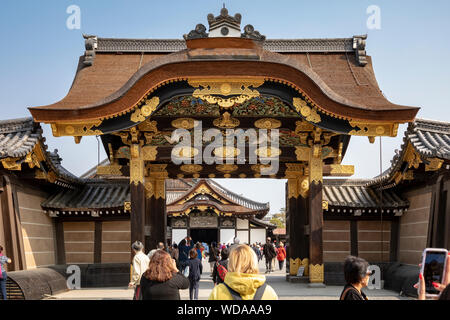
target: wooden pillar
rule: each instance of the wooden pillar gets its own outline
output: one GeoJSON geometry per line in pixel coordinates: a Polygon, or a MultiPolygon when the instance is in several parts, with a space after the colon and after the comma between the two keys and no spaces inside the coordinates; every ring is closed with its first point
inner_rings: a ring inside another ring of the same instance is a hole
{"type": "Polygon", "coordinates": [[[64,226],[62,221],[57,218],[54,218],[55,227],[56,241],[56,264],[58,265],[62,265],[66,264],[65,244],[64,235],[64,226]]]}
{"type": "Polygon", "coordinates": [[[149,166],[149,175],[145,182],[146,194],[146,202],[147,206],[146,211],[145,220],[146,238],[145,243],[147,250],[151,250],[155,248],[159,242],[166,243],[167,217],[166,212],[165,189],[165,180],[167,177],[166,165],[160,164],[154,164],[149,166]]]}
{"type": "Polygon", "coordinates": [[[356,256],[358,256],[358,221],[356,220],[351,220],[350,223],[350,233],[351,251],[351,255],[356,256]]]}
{"type": "Polygon", "coordinates": [[[304,275],[308,277],[309,263],[309,253],[308,240],[306,231],[307,215],[308,179],[304,175],[304,170],[302,164],[286,164],[286,177],[288,178],[287,191],[288,224],[287,229],[289,240],[288,254],[289,260],[289,275],[293,276],[297,275],[298,270],[300,266],[304,266],[304,275]]]}
{"type": "Polygon", "coordinates": [[[102,221],[95,221],[94,241],[94,263],[101,263],[102,249],[102,221]]]}
{"type": "Polygon", "coordinates": [[[321,145],[317,143],[317,138],[314,145],[312,145],[309,160],[309,214],[310,236],[310,260],[309,262],[310,282],[323,284],[324,280],[323,247],[323,218],[322,195],[323,172],[322,151],[321,145]]]}
{"type": "MultiPolygon", "coordinates": [[[[146,202],[145,198],[144,177],[145,167],[141,148],[139,144],[132,144],[131,147],[130,174],[130,185],[131,207],[130,223],[131,235],[131,244],[138,240],[145,244],[144,230],[145,208],[146,202]]],[[[130,245],[131,258],[134,256],[130,245]]]]}

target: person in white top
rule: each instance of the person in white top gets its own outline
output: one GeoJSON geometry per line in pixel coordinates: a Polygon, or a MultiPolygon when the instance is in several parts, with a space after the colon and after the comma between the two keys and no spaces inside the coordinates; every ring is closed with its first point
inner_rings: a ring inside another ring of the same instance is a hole
{"type": "Polygon", "coordinates": [[[133,300],[140,300],[140,281],[143,274],[148,268],[150,260],[148,256],[143,252],[144,246],[140,241],[137,241],[132,244],[132,248],[135,254],[133,259],[132,266],[132,270],[131,279],[129,284],[129,288],[135,288],[133,300]]]}

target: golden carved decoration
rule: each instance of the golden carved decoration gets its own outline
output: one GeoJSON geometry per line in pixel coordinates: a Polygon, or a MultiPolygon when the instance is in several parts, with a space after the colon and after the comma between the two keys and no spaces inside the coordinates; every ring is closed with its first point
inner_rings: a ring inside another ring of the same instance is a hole
{"type": "Polygon", "coordinates": [[[296,124],[295,133],[298,134],[301,132],[310,132],[314,129],[314,125],[311,124],[311,123],[304,121],[296,121],[296,124]]]}
{"type": "Polygon", "coordinates": [[[182,146],[184,147],[175,147],[173,148],[171,153],[173,157],[183,159],[189,159],[195,156],[199,153],[199,150],[195,148],[187,146],[182,146]]]}
{"type": "Polygon", "coordinates": [[[281,151],[279,148],[271,147],[270,148],[266,147],[262,147],[255,150],[256,155],[261,158],[273,158],[277,157],[281,155],[281,151]]]}
{"type": "Polygon", "coordinates": [[[304,267],[304,276],[309,276],[309,259],[307,258],[303,258],[305,259],[301,260],[300,265],[304,267]]]}
{"type": "Polygon", "coordinates": [[[20,160],[17,158],[6,158],[1,160],[3,167],[8,170],[15,171],[19,171],[23,168],[21,168],[21,163],[18,163],[16,162],[20,160]]]}
{"type": "Polygon", "coordinates": [[[307,161],[309,160],[310,152],[311,152],[310,149],[312,148],[301,146],[296,146],[295,148],[295,152],[297,160],[300,161],[307,161]]]}
{"type": "Polygon", "coordinates": [[[133,144],[130,149],[131,153],[130,168],[130,183],[136,185],[136,186],[140,183],[144,183],[145,168],[144,163],[143,157],[143,153],[140,146],[135,144],[133,144]]]}
{"type": "Polygon", "coordinates": [[[382,136],[388,136],[393,137],[397,136],[397,134],[399,123],[369,123],[357,121],[349,120],[349,123],[354,129],[349,132],[348,135],[365,136],[371,137],[382,136]]]}
{"type": "Polygon", "coordinates": [[[311,264],[309,265],[310,277],[310,282],[313,283],[323,283],[324,281],[324,265],[322,264],[317,264],[315,265],[311,264]]]}
{"type": "Polygon", "coordinates": [[[149,177],[145,180],[147,184],[147,181],[152,184],[152,192],[149,191],[147,197],[153,196],[157,199],[165,199],[165,181],[168,177],[167,164],[152,164],[148,166],[148,173],[149,177]]]}
{"type": "Polygon", "coordinates": [[[190,174],[199,172],[204,168],[200,165],[196,164],[185,164],[180,167],[180,170],[187,173],[191,173],[190,174]]]}
{"type": "Polygon", "coordinates": [[[344,165],[336,164],[332,164],[330,165],[331,169],[331,172],[330,172],[332,176],[350,176],[354,174],[354,166],[352,165],[344,165]]]}
{"type": "Polygon", "coordinates": [[[308,106],[307,102],[301,98],[295,97],[293,99],[293,104],[297,112],[299,112],[307,121],[315,123],[319,123],[321,121],[321,117],[320,116],[315,109],[308,106]]]}
{"type": "Polygon", "coordinates": [[[131,202],[127,202],[129,201],[125,202],[124,203],[124,210],[127,211],[131,211],[131,202]]]}
{"type": "Polygon", "coordinates": [[[199,98],[213,104],[217,104],[223,108],[229,108],[236,104],[242,103],[252,98],[260,96],[260,94],[257,90],[249,88],[251,87],[256,88],[260,86],[264,83],[264,79],[253,79],[249,78],[235,79],[207,79],[189,79],[188,82],[191,86],[197,88],[193,93],[193,97],[199,98]]]}
{"type": "Polygon", "coordinates": [[[323,164],[321,154],[321,146],[316,144],[311,147],[309,165],[309,169],[310,183],[322,183],[323,179],[323,164]]]}
{"type": "Polygon", "coordinates": [[[184,129],[188,130],[194,128],[196,119],[191,118],[179,118],[172,121],[171,124],[174,128],[184,129]]]}
{"type": "Polygon", "coordinates": [[[110,164],[112,165],[101,166],[97,166],[97,175],[105,175],[122,176],[122,174],[121,170],[122,166],[117,164],[110,164]]]}
{"type": "Polygon", "coordinates": [[[131,121],[136,123],[145,121],[147,117],[151,115],[156,109],[159,104],[159,97],[153,97],[153,98],[145,100],[145,104],[141,107],[135,110],[131,115],[130,119],[131,121]]]}
{"type": "Polygon", "coordinates": [[[92,130],[93,126],[98,127],[102,122],[100,119],[95,121],[89,121],[69,123],[51,123],[52,132],[55,137],[66,136],[74,136],[78,138],[82,136],[99,135],[103,134],[101,130],[92,130]]]}
{"type": "Polygon", "coordinates": [[[256,120],[254,124],[256,128],[263,129],[275,129],[280,128],[282,124],[281,121],[275,119],[269,118],[263,118],[263,119],[256,120]]]}
{"type": "Polygon", "coordinates": [[[408,143],[408,145],[406,149],[404,158],[405,160],[408,164],[408,168],[412,168],[413,167],[417,169],[422,162],[423,162],[420,156],[415,149],[411,144],[412,143],[408,143]]]}
{"type": "Polygon", "coordinates": [[[239,155],[240,153],[240,149],[234,147],[230,147],[226,146],[224,147],[219,147],[214,149],[214,155],[220,158],[233,158],[239,155]]]}
{"type": "Polygon", "coordinates": [[[238,166],[233,164],[224,164],[220,165],[217,165],[216,168],[219,171],[223,173],[228,174],[237,170],[238,168],[238,166]]]}
{"type": "Polygon", "coordinates": [[[240,176],[238,177],[242,178],[246,178],[248,176],[244,173],[242,173],[238,175],[240,176]]]}
{"type": "Polygon", "coordinates": [[[157,151],[157,146],[146,146],[142,147],[143,160],[148,161],[155,161],[158,152],[157,151]]]}
{"type": "Polygon", "coordinates": [[[425,165],[425,171],[435,171],[439,170],[442,166],[444,162],[444,160],[436,158],[431,158],[427,159],[429,161],[429,163],[425,165]]]}
{"type": "Polygon", "coordinates": [[[224,112],[224,113],[221,117],[216,119],[213,121],[213,125],[219,128],[225,129],[232,128],[239,126],[240,122],[238,119],[232,118],[229,112],[224,112]]]}
{"type": "Polygon", "coordinates": [[[299,266],[300,268],[301,259],[299,258],[294,259],[290,258],[289,263],[289,267],[290,265],[289,271],[290,275],[296,276],[298,272],[299,266]]]}
{"type": "Polygon", "coordinates": [[[158,132],[157,125],[157,121],[153,121],[147,120],[138,125],[138,130],[144,132],[152,132],[156,133],[158,132]]]}
{"type": "Polygon", "coordinates": [[[145,195],[147,199],[152,197],[154,194],[154,190],[153,181],[146,180],[144,184],[145,191],[145,195]]]}
{"type": "Polygon", "coordinates": [[[214,174],[209,174],[208,177],[210,178],[214,178],[217,176],[214,174]]]}
{"type": "Polygon", "coordinates": [[[324,210],[328,210],[328,201],[326,200],[322,200],[322,209],[324,210]]]}

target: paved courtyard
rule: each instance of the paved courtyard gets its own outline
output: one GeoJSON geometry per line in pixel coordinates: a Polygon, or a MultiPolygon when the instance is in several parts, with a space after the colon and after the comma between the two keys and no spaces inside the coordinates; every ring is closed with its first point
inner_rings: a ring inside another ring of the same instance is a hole
{"type": "MultiPolygon", "coordinates": [[[[278,295],[280,300],[337,300],[342,290],[342,286],[327,286],[324,288],[309,288],[307,283],[290,283],[285,280],[286,272],[282,269],[266,275],[268,284],[272,286],[278,295]]],[[[77,290],[73,290],[47,298],[49,299],[72,300],[128,300],[132,299],[133,291],[125,286],[114,288],[89,288],[77,290]]],[[[204,260],[203,265],[204,271],[200,283],[199,300],[207,300],[213,288],[213,284],[211,280],[208,263],[204,260]]],[[[412,298],[402,297],[396,292],[388,290],[366,290],[365,291],[370,300],[408,300],[412,298]]],[[[180,290],[181,300],[189,300],[189,290],[180,290]]],[[[264,262],[260,261],[260,272],[264,273],[265,269],[264,262]]]]}

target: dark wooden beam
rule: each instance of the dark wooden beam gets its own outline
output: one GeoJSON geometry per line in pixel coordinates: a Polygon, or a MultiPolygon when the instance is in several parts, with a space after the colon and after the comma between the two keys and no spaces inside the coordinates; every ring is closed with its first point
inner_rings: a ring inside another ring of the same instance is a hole
{"type": "Polygon", "coordinates": [[[398,258],[399,237],[399,233],[400,227],[399,219],[397,216],[397,218],[391,221],[390,242],[390,254],[389,261],[392,262],[396,262],[398,258]]]}
{"type": "Polygon", "coordinates": [[[62,265],[66,264],[65,242],[64,237],[64,230],[63,221],[60,219],[54,218],[53,220],[55,225],[56,243],[56,264],[58,265],[62,265]]]}
{"type": "Polygon", "coordinates": [[[358,228],[357,224],[358,224],[357,220],[351,220],[350,223],[350,230],[351,250],[351,255],[356,256],[358,256],[358,228]]]}
{"type": "Polygon", "coordinates": [[[101,263],[102,251],[102,221],[96,221],[95,223],[94,242],[94,263],[101,263]]]}

